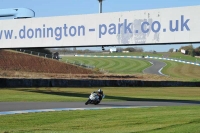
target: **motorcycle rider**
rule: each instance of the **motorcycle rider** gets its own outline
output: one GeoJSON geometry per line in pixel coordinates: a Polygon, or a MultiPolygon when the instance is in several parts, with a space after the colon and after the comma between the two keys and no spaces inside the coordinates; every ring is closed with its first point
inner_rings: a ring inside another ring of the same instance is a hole
{"type": "Polygon", "coordinates": [[[103,91],[100,89],[96,90],[98,91],[94,91],[95,94],[96,92],[99,97],[99,101],[101,101],[103,96],[103,91]]]}

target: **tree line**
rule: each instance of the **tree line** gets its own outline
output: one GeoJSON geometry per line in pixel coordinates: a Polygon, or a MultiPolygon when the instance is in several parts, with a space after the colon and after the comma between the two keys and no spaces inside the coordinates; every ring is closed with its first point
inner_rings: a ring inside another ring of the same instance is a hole
{"type": "MultiPolygon", "coordinates": [[[[195,56],[200,56],[200,46],[195,48],[194,48],[192,44],[185,46],[181,46],[178,50],[178,52],[181,52],[181,49],[183,49],[187,51],[186,54],[186,55],[190,55],[194,57],[195,56]]],[[[174,49],[172,47],[171,50],[170,48],[168,52],[173,52],[174,49]]]]}

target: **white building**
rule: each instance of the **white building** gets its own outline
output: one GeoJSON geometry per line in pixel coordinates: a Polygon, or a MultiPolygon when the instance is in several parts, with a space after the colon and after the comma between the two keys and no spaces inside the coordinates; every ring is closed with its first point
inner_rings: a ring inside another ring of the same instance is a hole
{"type": "Polygon", "coordinates": [[[181,49],[181,53],[186,54],[187,54],[187,51],[183,49],[181,49]]]}
{"type": "Polygon", "coordinates": [[[110,53],[117,52],[117,49],[115,48],[110,48],[110,53]]]}
{"type": "Polygon", "coordinates": [[[122,51],[122,53],[129,53],[129,51],[122,51]]]}

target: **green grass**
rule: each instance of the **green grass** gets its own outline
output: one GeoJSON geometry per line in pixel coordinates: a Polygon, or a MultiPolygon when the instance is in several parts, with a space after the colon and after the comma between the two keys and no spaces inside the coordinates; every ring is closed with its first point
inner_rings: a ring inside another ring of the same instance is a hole
{"type": "Polygon", "coordinates": [[[189,64],[185,64],[177,62],[168,61],[164,61],[167,65],[167,66],[163,68],[162,73],[163,73],[172,77],[173,77],[185,80],[192,81],[200,81],[200,66],[191,65],[189,64]]]}
{"type": "Polygon", "coordinates": [[[104,56],[102,55],[107,56],[145,56],[150,55],[148,56],[162,57],[163,53],[158,53],[144,52],[134,52],[126,53],[122,53],[116,52],[118,53],[111,53],[107,54],[101,53],[93,53],[88,55],[99,55],[104,56]]]}
{"type": "Polygon", "coordinates": [[[186,133],[200,133],[200,106],[180,106],[178,107],[165,107],[149,108],[127,109],[118,109],[82,111],[70,111],[56,112],[40,113],[22,114],[14,115],[0,116],[0,132],[5,133],[47,133],[51,132],[66,133],[125,133],[186,133]]]}
{"type": "MultiPolygon", "coordinates": [[[[21,114],[0,116],[0,132],[5,133],[47,133],[51,132],[68,133],[99,133],[103,132],[110,133],[160,133],[167,132],[190,133],[200,133],[200,106],[180,106],[178,107],[165,107],[147,108],[125,109],[112,109],[84,111],[67,111],[53,112],[37,113],[21,114]]],[[[103,87],[102,89],[107,97],[102,101],[138,101],[136,100],[145,101],[168,101],[175,100],[180,102],[183,100],[190,102],[200,102],[200,87],[155,87],[157,88],[149,87],[103,87]]],[[[61,101],[65,102],[70,101],[81,101],[85,102],[91,92],[99,88],[93,87],[95,88],[0,88],[0,102],[6,101],[13,102],[21,101],[25,102],[34,101],[61,101]]]]}
{"type": "MultiPolygon", "coordinates": [[[[105,101],[139,101],[137,100],[144,101],[150,101],[148,100],[157,101],[161,100],[164,101],[177,100],[181,100],[200,101],[200,88],[198,87],[154,87],[156,88],[150,87],[105,87],[101,88],[104,92],[106,96],[104,100],[105,101]]],[[[88,97],[91,92],[98,89],[99,88],[36,88],[13,88],[8,89],[4,88],[6,89],[0,89],[0,102],[10,102],[21,101],[25,102],[36,101],[51,101],[49,102],[56,101],[61,101],[65,102],[70,101],[86,101],[88,97]]]]}
{"type": "MultiPolygon", "coordinates": [[[[152,65],[151,64],[145,60],[141,59],[121,58],[108,58],[80,57],[65,57],[61,60],[65,61],[67,60],[72,62],[73,61],[90,65],[95,66],[98,68],[102,68],[110,73],[119,74],[131,74],[142,73],[143,70],[148,67],[152,65]]],[[[178,80],[196,81],[200,81],[200,67],[198,66],[176,62],[171,61],[159,60],[164,62],[167,64],[162,71],[163,74],[168,75],[173,78],[175,78],[178,80]]]]}
{"type": "Polygon", "coordinates": [[[170,58],[175,58],[176,59],[188,61],[200,63],[200,58],[193,57],[189,55],[185,55],[179,52],[175,53],[170,53],[170,57],[169,55],[170,58]]]}
{"type": "Polygon", "coordinates": [[[102,58],[82,57],[63,57],[62,60],[64,62],[66,62],[66,59],[69,62],[73,62],[75,61],[80,63],[78,64],[83,63],[89,65],[94,66],[99,69],[103,69],[109,72],[110,73],[125,74],[129,74],[140,73],[146,68],[152,65],[148,62],[149,61],[135,59],[127,58],[102,58]]]}
{"type": "Polygon", "coordinates": [[[159,52],[155,53],[147,52],[132,52],[128,53],[115,53],[105,54],[101,53],[97,54],[89,54],[92,55],[97,55],[112,56],[146,56],[148,55],[152,57],[164,57],[176,59],[180,60],[184,60],[187,61],[200,63],[200,58],[193,57],[189,55],[185,55],[179,52],[159,52]]]}

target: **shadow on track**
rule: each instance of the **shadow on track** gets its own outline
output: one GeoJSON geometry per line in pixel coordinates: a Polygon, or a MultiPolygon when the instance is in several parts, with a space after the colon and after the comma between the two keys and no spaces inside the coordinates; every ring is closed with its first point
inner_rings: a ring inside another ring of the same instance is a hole
{"type": "MultiPolygon", "coordinates": [[[[141,101],[158,102],[168,102],[179,103],[196,104],[200,104],[200,101],[190,100],[185,100],[169,99],[161,99],[145,98],[140,98],[128,97],[118,96],[114,96],[106,95],[105,99],[119,100],[126,101],[141,101]]],[[[90,94],[80,93],[67,92],[57,91],[59,90],[55,91],[54,89],[54,91],[50,89],[43,90],[35,89],[31,88],[33,89],[28,88],[30,89],[16,89],[14,90],[20,91],[31,92],[44,94],[55,95],[62,96],[75,97],[88,98],[90,94]]]]}

